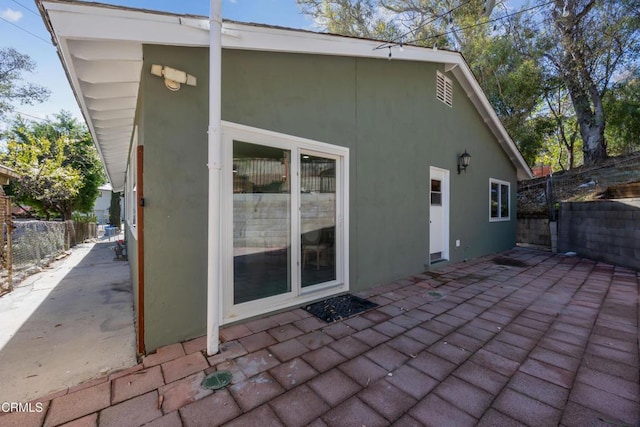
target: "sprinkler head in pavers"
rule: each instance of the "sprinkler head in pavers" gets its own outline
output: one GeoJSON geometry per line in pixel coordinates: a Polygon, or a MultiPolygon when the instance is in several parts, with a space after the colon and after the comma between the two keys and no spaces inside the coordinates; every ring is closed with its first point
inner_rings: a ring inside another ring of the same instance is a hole
{"type": "Polygon", "coordinates": [[[223,388],[227,386],[231,382],[232,378],[232,372],[224,370],[222,371],[217,371],[205,377],[202,382],[202,387],[213,390],[218,390],[223,388]]]}
{"type": "Polygon", "coordinates": [[[435,291],[429,291],[428,294],[429,296],[442,299],[444,296],[441,292],[435,291]]]}

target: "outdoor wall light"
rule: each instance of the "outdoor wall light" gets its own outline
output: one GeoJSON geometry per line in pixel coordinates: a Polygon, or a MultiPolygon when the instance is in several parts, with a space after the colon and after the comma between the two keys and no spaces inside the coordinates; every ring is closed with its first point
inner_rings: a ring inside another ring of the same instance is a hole
{"type": "Polygon", "coordinates": [[[471,155],[469,154],[468,153],[466,149],[465,148],[465,152],[461,155],[459,156],[457,170],[459,175],[464,170],[466,174],[466,171],[467,167],[469,166],[470,162],[471,155]]]}
{"type": "Polygon", "coordinates": [[[197,78],[183,71],[171,68],[171,67],[154,64],[151,67],[151,74],[160,77],[164,77],[165,86],[172,91],[177,91],[181,88],[181,84],[186,84],[192,86],[197,86],[197,78]]]}

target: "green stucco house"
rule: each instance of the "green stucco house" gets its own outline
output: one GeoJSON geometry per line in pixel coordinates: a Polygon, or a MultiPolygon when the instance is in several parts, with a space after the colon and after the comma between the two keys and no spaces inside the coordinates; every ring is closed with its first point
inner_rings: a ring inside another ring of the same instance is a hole
{"type": "Polygon", "coordinates": [[[208,334],[210,353],[217,350],[218,326],[423,272],[433,263],[455,262],[505,250],[516,245],[516,180],[530,177],[532,173],[497,117],[462,56],[457,52],[411,47],[383,46],[375,41],[257,25],[80,2],[39,0],[38,4],[99,151],[114,190],[124,191],[127,242],[135,297],[140,354],[160,346],[208,334]]]}

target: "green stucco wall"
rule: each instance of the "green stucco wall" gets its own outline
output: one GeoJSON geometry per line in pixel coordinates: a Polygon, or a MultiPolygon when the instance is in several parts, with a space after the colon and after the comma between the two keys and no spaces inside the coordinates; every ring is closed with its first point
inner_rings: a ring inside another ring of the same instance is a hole
{"type": "Polygon", "coordinates": [[[134,312],[136,334],[139,331],[137,322],[139,302],[138,283],[137,279],[138,275],[138,252],[137,239],[132,234],[131,229],[125,221],[125,238],[127,242],[127,258],[130,266],[132,281],[134,312]]]}
{"type": "Polygon", "coordinates": [[[443,66],[425,63],[242,51],[232,50],[223,53],[223,119],[234,122],[325,142],[350,148],[350,245],[351,289],[355,290],[424,271],[429,251],[429,201],[430,165],[450,170],[450,260],[457,261],[503,250],[515,246],[515,169],[459,85],[454,88],[453,109],[439,102],[435,96],[436,71],[443,66]],[[489,177],[512,182],[512,222],[489,223],[489,177]],[[473,157],[468,172],[457,176],[457,158],[466,148],[473,157]],[[462,242],[459,248],[454,247],[457,239],[462,242]]]}
{"type": "MultiPolygon", "coordinates": [[[[443,67],[426,63],[228,50],[223,52],[223,120],[308,138],[350,148],[350,282],[352,291],[424,271],[429,257],[429,167],[434,166],[450,170],[450,259],[455,262],[515,246],[515,193],[516,171],[458,84],[454,85],[453,109],[435,99],[436,70],[443,67]],[[489,177],[511,182],[511,222],[489,223],[489,177]],[[456,159],[466,148],[473,158],[467,173],[456,175],[456,159]],[[455,248],[455,239],[461,239],[461,247],[455,248]]],[[[184,87],[178,92],[167,91],[161,79],[142,72],[145,161],[145,303],[147,349],[205,333],[206,307],[207,139],[208,53],[206,49],[144,46],[144,71],[154,62],[181,69],[198,77],[198,87],[184,87]]]]}
{"type": "Polygon", "coordinates": [[[208,90],[208,56],[206,50],[189,48],[167,48],[156,46],[145,46],[142,79],[143,108],[142,119],[144,129],[139,142],[144,145],[144,210],[145,338],[146,350],[151,351],[159,346],[202,335],[206,332],[207,222],[207,199],[208,173],[207,164],[208,90]],[[172,92],[165,88],[163,80],[148,73],[152,64],[161,64],[187,71],[198,78],[197,87],[183,86],[180,91],[172,92]]]}

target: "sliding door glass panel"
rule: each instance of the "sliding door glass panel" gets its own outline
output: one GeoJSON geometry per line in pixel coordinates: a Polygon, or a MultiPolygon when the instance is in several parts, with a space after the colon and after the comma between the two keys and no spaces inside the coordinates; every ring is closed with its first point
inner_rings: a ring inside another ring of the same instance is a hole
{"type": "Polygon", "coordinates": [[[336,160],[303,154],[300,157],[300,216],[301,248],[301,286],[305,287],[336,280],[336,160]]]}
{"type": "Polygon", "coordinates": [[[291,292],[291,171],[290,166],[291,152],[288,150],[238,141],[233,141],[233,233],[234,265],[234,304],[238,304],[291,292]]]}

